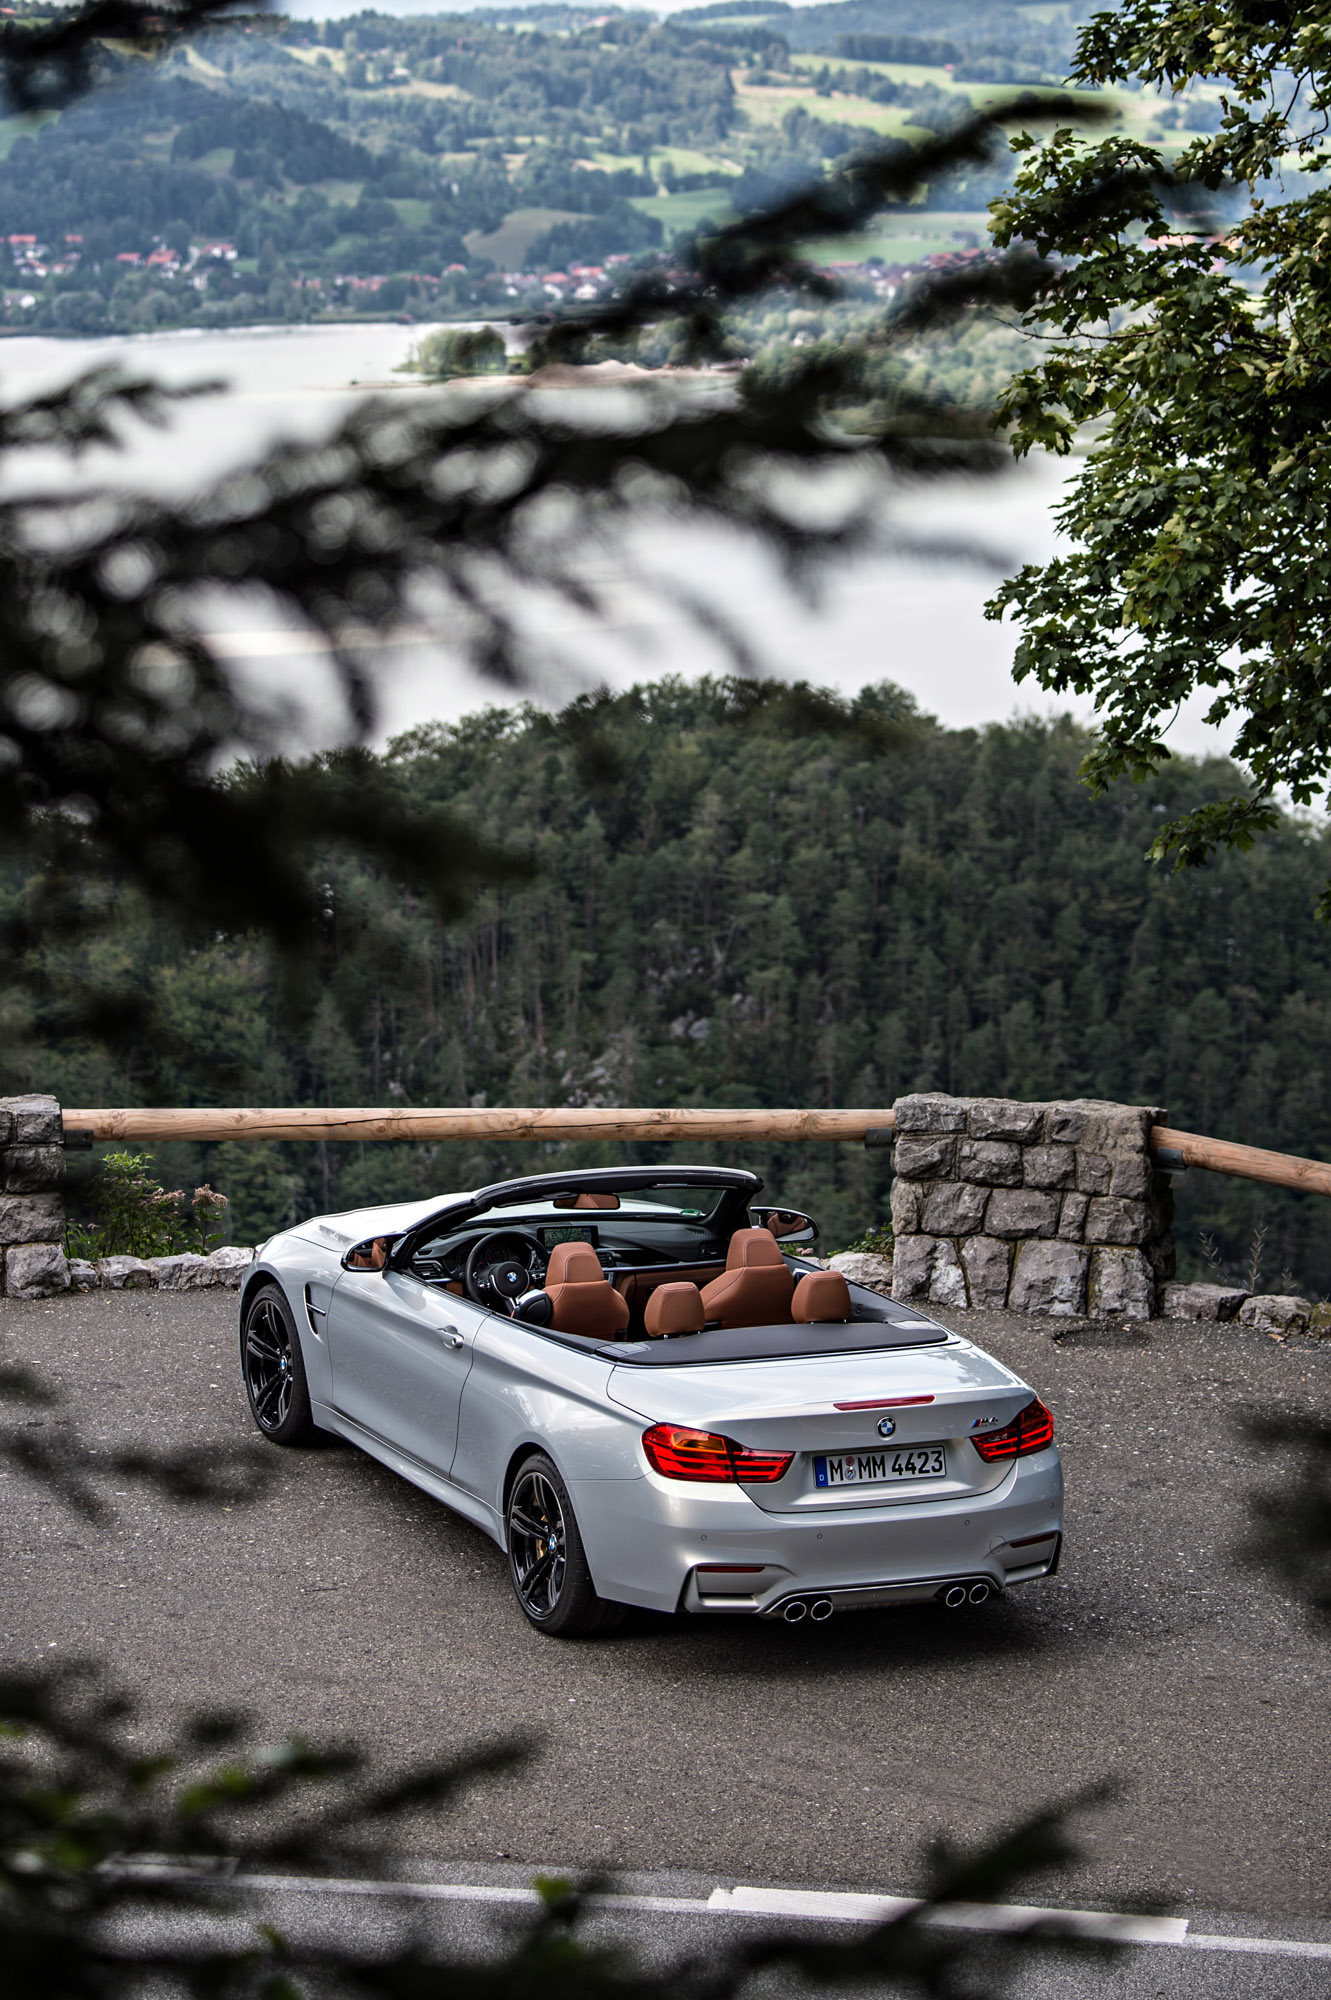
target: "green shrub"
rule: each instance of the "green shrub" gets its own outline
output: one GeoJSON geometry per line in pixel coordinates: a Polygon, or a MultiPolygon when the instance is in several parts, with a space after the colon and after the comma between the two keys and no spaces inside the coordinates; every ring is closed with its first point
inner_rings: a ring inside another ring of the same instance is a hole
{"type": "Polygon", "coordinates": [[[894,1255],[894,1232],[891,1223],[868,1229],[855,1239],[843,1246],[844,1252],[864,1253],[890,1258],[894,1255]]]}
{"type": "Polygon", "coordinates": [[[489,326],[476,329],[462,328],[437,330],[421,341],[408,357],[407,368],[432,380],[445,380],[457,377],[504,373],[507,366],[507,350],[502,336],[489,326]]]}
{"type": "Polygon", "coordinates": [[[228,1198],[205,1185],[196,1189],[187,1207],[184,1190],[166,1191],[149,1171],[152,1155],[122,1151],[107,1154],[91,1187],[92,1224],[70,1222],[67,1231],[67,1254],[91,1259],[120,1254],[147,1258],[190,1250],[205,1254],[224,1238],[219,1225],[228,1198]]]}

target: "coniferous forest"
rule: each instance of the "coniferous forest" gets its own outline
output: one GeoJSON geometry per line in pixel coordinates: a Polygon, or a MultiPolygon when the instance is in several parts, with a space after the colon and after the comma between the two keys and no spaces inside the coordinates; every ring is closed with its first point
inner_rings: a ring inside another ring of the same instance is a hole
{"type": "MultiPolygon", "coordinates": [[[[1230,779],[1183,758],[1146,783],[1092,799],[1076,774],[1087,740],[1069,720],[947,731],[886,684],[850,703],[730,682],[664,683],[547,712],[500,709],[410,733],[386,752],[383,768],[416,804],[446,806],[528,873],[479,895],[465,921],[445,926],[416,895],[335,854],[326,859],[326,936],[319,963],[278,966],[246,937],[180,938],[121,901],[104,944],[60,970],[155,1002],[154,1032],[115,1054],[34,1025],[13,1081],[56,1091],[64,1103],[884,1105],[915,1088],[1022,1096],[1095,1095],[1162,1106],[1181,1127],[1306,1155],[1331,1157],[1331,938],[1311,912],[1331,859],[1327,835],[1291,821],[1252,852],[1177,876],[1143,860],[1155,827],[1230,779]]],[[[207,1178],[230,1194],[235,1239],[252,1240],[296,1213],[474,1185],[551,1162],[548,1145],[265,1145],[158,1148],[157,1169],[171,1186],[207,1178]]],[[[1331,1250],[1319,1201],[1195,1172],[1176,1183],[1181,1270],[1204,1276],[1210,1257],[1244,1275],[1260,1232],[1263,1284],[1331,1292],[1331,1250]]],[[[775,1193],[818,1214],[830,1248],[886,1220],[887,1154],[811,1144],[744,1154],[775,1193]]],[[[669,1157],[665,1149],[552,1149],[562,1159],[669,1157]]]]}

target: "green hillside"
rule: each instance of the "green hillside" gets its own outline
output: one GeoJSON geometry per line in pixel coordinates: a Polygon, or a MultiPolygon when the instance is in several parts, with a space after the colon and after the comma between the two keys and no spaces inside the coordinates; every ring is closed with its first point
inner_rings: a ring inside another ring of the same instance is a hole
{"type": "MultiPolygon", "coordinates": [[[[1142,861],[1158,822],[1217,790],[1217,773],[1180,758],[1149,782],[1093,801],[1076,776],[1086,738],[1068,722],[949,731],[918,715],[902,693],[882,686],[850,708],[751,699],[731,684],[663,684],[563,713],[497,710],[400,740],[385,765],[412,800],[447,803],[493,843],[529,857],[537,873],[530,887],[481,898],[467,923],[443,929],[419,900],[330,855],[327,943],[299,1016],[255,944],[243,938],[177,940],[127,909],[90,969],[156,995],[162,1012],[152,1044],[123,1065],[57,1036],[27,1052],[19,1081],[80,1103],[885,1105],[914,1088],[1041,1097],[1088,1094],[1161,1105],[1185,1128],[1331,1159],[1331,938],[1310,913],[1331,859],[1331,840],[1292,823],[1249,855],[1176,877],[1142,861]]],[[[470,1185],[554,1162],[551,1147],[462,1145],[161,1148],[170,1186],[209,1177],[232,1193],[242,1241],[298,1212],[470,1185]]],[[[1322,1203],[1198,1173],[1181,1182],[1178,1235],[1184,1270],[1200,1273],[1204,1230],[1236,1273],[1265,1217],[1264,1281],[1331,1293],[1331,1254],[1322,1203]]],[[[818,1213],[833,1246],[884,1217],[887,1159],[855,1147],[744,1149],[775,1192],[818,1213]]],[[[562,1158],[626,1157],[581,1147],[562,1158]]]]}
{"type": "MultiPolygon", "coordinates": [[[[0,121],[0,315],[9,326],[86,335],[186,323],[206,327],[379,312],[422,319],[547,309],[543,274],[575,264],[615,280],[607,262],[667,251],[676,235],[823,170],[875,137],[925,137],[1020,85],[1059,73],[1071,43],[1065,12],[997,4],[934,5],[922,0],[835,0],[723,19],[709,5],[659,21],[646,14],[554,6],[313,23],[261,16],[204,32],[156,66],[107,49],[108,86],[56,117],[0,121]]],[[[923,210],[965,214],[973,231],[1008,178],[1004,161],[928,190],[923,210]]],[[[950,244],[915,211],[898,241],[886,224],[848,254],[908,263],[950,244]]],[[[1127,123],[1168,122],[1170,142],[1183,144],[1194,106],[1125,98],[1127,123]]]]}

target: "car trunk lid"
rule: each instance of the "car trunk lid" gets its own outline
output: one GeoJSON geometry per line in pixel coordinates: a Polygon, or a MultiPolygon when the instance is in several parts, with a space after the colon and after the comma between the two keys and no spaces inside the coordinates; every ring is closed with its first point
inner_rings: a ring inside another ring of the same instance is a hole
{"type": "Polygon", "coordinates": [[[708,1367],[615,1368],[607,1384],[610,1397],[646,1420],[721,1434],[748,1448],[794,1454],[788,1474],[774,1483],[745,1485],[753,1501],[768,1512],[810,1511],[948,1498],[991,1490],[1009,1475],[1008,1463],[985,1464],[968,1442],[978,1432],[1005,1427],[1032,1396],[1028,1385],[997,1361],[962,1341],[939,1348],[883,1351],[708,1367]]]}

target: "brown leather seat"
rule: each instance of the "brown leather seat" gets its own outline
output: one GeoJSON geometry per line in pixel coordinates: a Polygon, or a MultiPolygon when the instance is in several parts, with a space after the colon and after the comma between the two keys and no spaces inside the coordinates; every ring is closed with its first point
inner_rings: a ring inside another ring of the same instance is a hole
{"type": "Polygon", "coordinates": [[[627,1303],[608,1281],[594,1252],[586,1243],[564,1243],[551,1251],[544,1288],[552,1303],[551,1325],[555,1330],[604,1339],[613,1339],[625,1332],[630,1318],[627,1303]]]}
{"type": "Polygon", "coordinates": [[[727,1328],[789,1323],[794,1279],[771,1232],[756,1227],[737,1230],[730,1240],[725,1273],[705,1285],[701,1294],[706,1319],[727,1328]]]}
{"type": "Polygon", "coordinates": [[[655,1338],[701,1332],[706,1317],[701,1293],[695,1283],[677,1282],[658,1286],[650,1293],[644,1309],[644,1326],[648,1337],[655,1338]]]}
{"type": "Polygon", "coordinates": [[[792,1317],[798,1323],[827,1323],[848,1321],[853,1316],[848,1284],[841,1272],[816,1270],[805,1274],[795,1286],[791,1304],[792,1317]]]}

